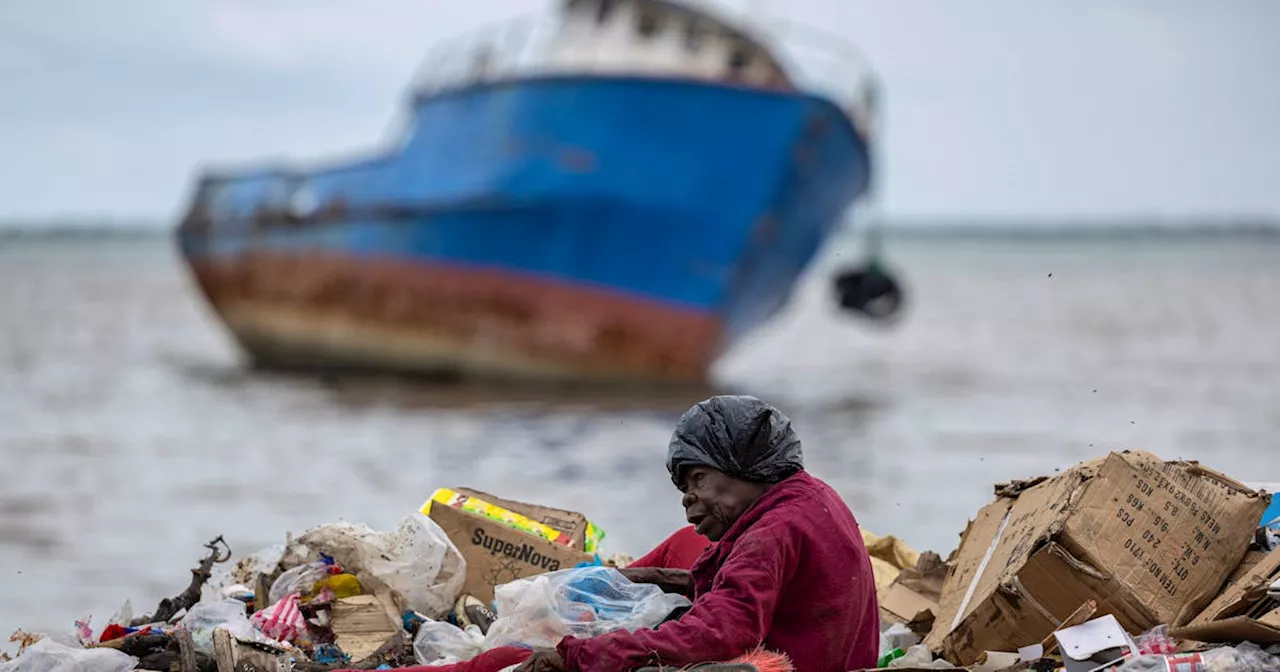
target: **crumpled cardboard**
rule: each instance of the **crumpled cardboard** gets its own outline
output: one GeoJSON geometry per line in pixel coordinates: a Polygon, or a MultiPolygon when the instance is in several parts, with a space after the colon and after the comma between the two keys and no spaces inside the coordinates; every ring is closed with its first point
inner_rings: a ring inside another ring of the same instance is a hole
{"type": "Polygon", "coordinates": [[[1045,638],[1084,602],[1096,599],[1099,614],[1113,614],[1128,632],[1143,632],[1163,622],[1176,626],[1187,622],[1217,595],[1224,581],[1244,556],[1258,521],[1270,498],[1194,462],[1166,462],[1147,452],[1123,452],[1077,466],[1055,477],[999,486],[997,500],[981,510],[965,531],[943,593],[936,624],[924,643],[956,664],[970,664],[986,650],[1010,651],[1045,638]]]}
{"type": "Polygon", "coordinates": [[[901,622],[922,638],[926,636],[932,627],[939,609],[939,604],[949,567],[936,553],[926,552],[920,555],[916,565],[902,570],[888,588],[878,597],[882,621],[889,624],[901,622]]]}
{"type": "Polygon", "coordinates": [[[1231,643],[1247,641],[1264,646],[1280,643],[1280,600],[1268,596],[1268,587],[1280,578],[1280,549],[1275,549],[1231,584],[1200,614],[1184,627],[1173,629],[1170,634],[1176,638],[1211,643],[1231,643]]]}

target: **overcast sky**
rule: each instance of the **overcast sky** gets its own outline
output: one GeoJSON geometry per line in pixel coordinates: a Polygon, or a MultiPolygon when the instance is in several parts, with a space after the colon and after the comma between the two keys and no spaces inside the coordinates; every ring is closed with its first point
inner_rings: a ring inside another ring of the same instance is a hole
{"type": "MultiPolygon", "coordinates": [[[[897,216],[998,217],[1280,215],[1280,0],[754,0],[770,15],[823,26],[858,43],[883,74],[886,119],[882,172],[885,209],[897,216]]],[[[166,218],[178,212],[198,164],[328,156],[375,145],[388,134],[410,77],[433,42],[495,19],[543,10],[548,2],[528,0],[0,0],[0,218],[84,215],[166,218]]]]}

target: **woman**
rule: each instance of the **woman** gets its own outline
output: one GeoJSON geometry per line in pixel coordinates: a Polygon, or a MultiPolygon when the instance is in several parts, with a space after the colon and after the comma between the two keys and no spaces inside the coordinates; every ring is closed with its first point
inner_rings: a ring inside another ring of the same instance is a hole
{"type": "Polygon", "coordinates": [[[801,446],[788,418],[775,408],[751,396],[717,396],[697,404],[682,416],[668,448],[667,468],[682,497],[687,519],[697,534],[714,542],[688,570],[643,568],[624,571],[633,581],[659,583],[665,590],[685,592],[694,599],[691,610],[653,630],[619,631],[587,639],[566,638],[554,649],[534,651],[517,672],[625,672],[649,665],[680,667],[703,662],[731,660],[760,646],[789,655],[798,672],[843,672],[876,666],[879,624],[873,572],[855,518],[834,490],[803,470],[801,446]]]}

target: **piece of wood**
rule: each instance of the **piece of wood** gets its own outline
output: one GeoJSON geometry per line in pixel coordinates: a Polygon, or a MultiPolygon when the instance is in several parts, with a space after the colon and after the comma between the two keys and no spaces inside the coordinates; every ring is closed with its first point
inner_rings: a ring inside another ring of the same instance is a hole
{"type": "Polygon", "coordinates": [[[383,651],[396,634],[404,632],[400,611],[391,592],[384,589],[373,595],[361,595],[335,600],[331,610],[331,627],[335,636],[335,644],[351,657],[351,662],[358,663],[383,651]]]}
{"type": "Polygon", "coordinates": [[[229,632],[223,628],[219,628],[214,630],[213,639],[213,643],[218,672],[233,672],[235,663],[235,644],[229,632]]]}
{"type": "Polygon", "coordinates": [[[199,668],[197,663],[195,645],[190,630],[183,628],[176,631],[174,636],[178,644],[180,656],[181,672],[199,672],[199,668]]]}

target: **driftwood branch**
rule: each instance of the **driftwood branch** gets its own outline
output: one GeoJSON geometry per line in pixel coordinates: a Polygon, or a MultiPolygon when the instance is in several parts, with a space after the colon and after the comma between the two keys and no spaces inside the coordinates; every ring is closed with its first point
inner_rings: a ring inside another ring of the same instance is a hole
{"type": "Polygon", "coordinates": [[[226,562],[231,556],[231,551],[221,535],[205,545],[210,553],[200,561],[198,567],[192,570],[192,579],[188,587],[176,597],[162,599],[153,615],[141,617],[133,620],[131,626],[136,627],[152,623],[167,622],[175,615],[199,602],[203,586],[211,578],[212,565],[226,562]]]}

